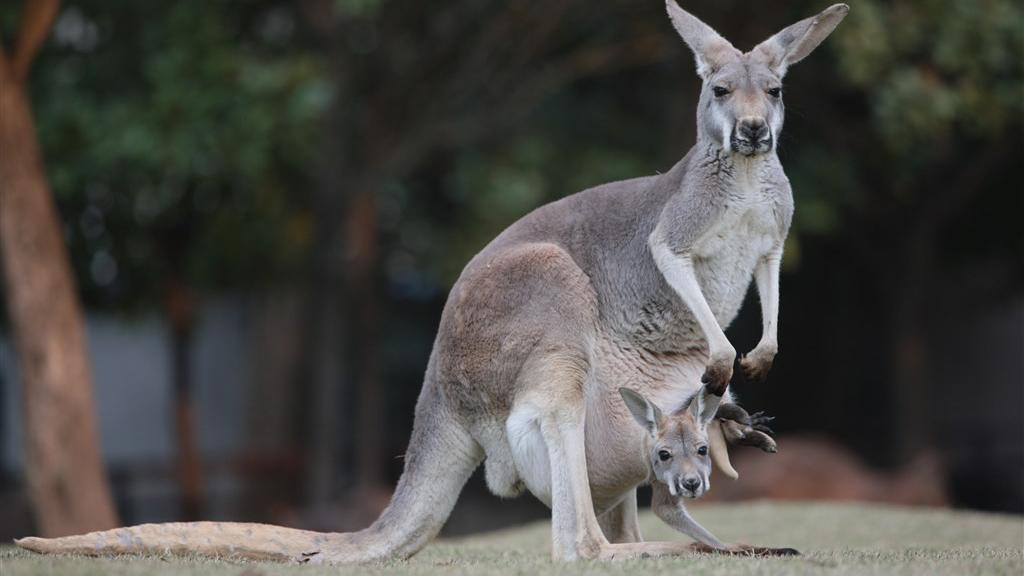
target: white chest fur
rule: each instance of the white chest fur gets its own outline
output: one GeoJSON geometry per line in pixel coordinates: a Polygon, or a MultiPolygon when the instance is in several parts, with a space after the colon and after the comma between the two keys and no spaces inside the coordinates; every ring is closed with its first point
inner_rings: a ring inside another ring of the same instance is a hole
{"type": "Polygon", "coordinates": [[[693,245],[694,267],[703,295],[722,327],[728,325],[737,313],[751,281],[756,263],[779,246],[782,236],[776,211],[779,209],[773,189],[757,180],[739,181],[728,192],[724,208],[693,245]]]}
{"type": "Polygon", "coordinates": [[[727,259],[730,254],[746,255],[751,254],[760,256],[769,252],[779,240],[778,220],[775,213],[776,205],[771,190],[764,187],[757,181],[738,181],[727,197],[725,208],[716,219],[694,244],[693,254],[699,258],[714,258],[723,257],[727,259]]]}

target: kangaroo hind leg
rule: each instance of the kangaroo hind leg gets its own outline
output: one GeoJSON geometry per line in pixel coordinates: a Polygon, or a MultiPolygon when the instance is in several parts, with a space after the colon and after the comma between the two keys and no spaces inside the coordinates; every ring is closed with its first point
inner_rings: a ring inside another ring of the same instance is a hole
{"type": "Polygon", "coordinates": [[[642,542],[638,518],[636,489],[634,488],[624,497],[622,501],[598,516],[598,520],[605,538],[612,543],[642,542]]]}
{"type": "Polygon", "coordinates": [[[552,512],[552,554],[554,559],[566,561],[597,558],[607,543],[596,518],[589,483],[584,438],[586,409],[584,396],[585,366],[569,358],[557,355],[529,368],[528,379],[533,384],[527,400],[536,412],[541,436],[546,447],[550,470],[550,500],[552,512]]]}

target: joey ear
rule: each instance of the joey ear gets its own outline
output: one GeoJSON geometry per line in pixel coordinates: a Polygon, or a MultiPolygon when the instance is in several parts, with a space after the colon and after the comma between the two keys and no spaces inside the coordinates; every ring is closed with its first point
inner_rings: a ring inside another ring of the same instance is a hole
{"type": "Polygon", "coordinates": [[[700,421],[700,417],[702,412],[702,403],[703,405],[702,391],[699,392],[691,396],[684,407],[696,421],[700,421]]]}
{"type": "Polygon", "coordinates": [[[684,408],[689,411],[693,418],[705,426],[714,419],[721,401],[722,397],[711,392],[709,386],[705,386],[699,391],[693,395],[684,408]]]}
{"type": "Polygon", "coordinates": [[[727,62],[738,58],[742,54],[709,26],[680,7],[675,0],[666,0],[666,8],[669,16],[676,30],[695,55],[697,66],[697,73],[701,78],[706,79],[717,69],[727,62]]]}
{"type": "Polygon", "coordinates": [[[619,388],[619,392],[625,404],[637,422],[649,432],[653,436],[657,434],[657,431],[663,420],[663,415],[660,409],[654,404],[650,402],[642,395],[630,389],[624,388],[619,388]]]}
{"type": "Polygon", "coordinates": [[[847,4],[835,4],[815,16],[802,20],[783,29],[751,50],[753,56],[774,70],[780,77],[784,76],[789,66],[803,59],[815,49],[838,25],[850,10],[847,4]]]}

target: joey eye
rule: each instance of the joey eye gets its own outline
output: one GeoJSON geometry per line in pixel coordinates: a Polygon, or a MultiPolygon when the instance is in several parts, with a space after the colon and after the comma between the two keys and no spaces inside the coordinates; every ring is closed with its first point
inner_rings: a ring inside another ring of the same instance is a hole
{"type": "Polygon", "coordinates": [[[664,462],[668,460],[672,457],[671,453],[666,450],[659,450],[658,455],[659,459],[664,462]]]}
{"type": "Polygon", "coordinates": [[[700,446],[697,450],[697,454],[701,456],[705,456],[708,454],[708,450],[707,446],[700,446]]]}
{"type": "Polygon", "coordinates": [[[767,93],[774,98],[777,98],[781,96],[781,88],[779,87],[774,87],[767,90],[767,93]]]}
{"type": "Polygon", "coordinates": [[[720,98],[730,94],[731,91],[727,88],[722,86],[716,86],[712,88],[714,96],[720,98]]]}

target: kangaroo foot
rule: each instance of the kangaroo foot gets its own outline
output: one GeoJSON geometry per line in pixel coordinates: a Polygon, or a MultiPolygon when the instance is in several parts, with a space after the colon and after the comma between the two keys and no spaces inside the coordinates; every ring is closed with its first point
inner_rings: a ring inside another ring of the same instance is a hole
{"type": "Polygon", "coordinates": [[[701,543],[694,543],[690,545],[691,551],[699,553],[759,557],[790,556],[796,556],[801,554],[793,548],[778,548],[755,546],[743,544],[733,544],[729,545],[725,548],[717,548],[701,543]]]}
{"type": "Polygon", "coordinates": [[[717,548],[700,543],[666,542],[641,542],[639,543],[614,543],[605,545],[602,549],[598,559],[605,560],[621,560],[651,558],[682,555],[696,553],[759,557],[792,556],[799,555],[798,551],[792,548],[779,548],[763,547],[740,544],[727,545],[723,548],[717,548]]]}
{"type": "Polygon", "coordinates": [[[755,429],[751,426],[746,426],[730,420],[722,420],[721,424],[724,436],[727,442],[731,444],[751,446],[756,447],[766,452],[771,453],[777,452],[777,445],[773,438],[764,432],[760,430],[755,429]]]}
{"type": "Polygon", "coordinates": [[[733,403],[727,403],[719,406],[716,416],[721,422],[723,433],[727,441],[731,444],[753,446],[761,449],[766,452],[773,453],[777,451],[777,445],[771,436],[775,432],[767,425],[775,418],[760,412],[750,415],[741,407],[733,403]]]}

